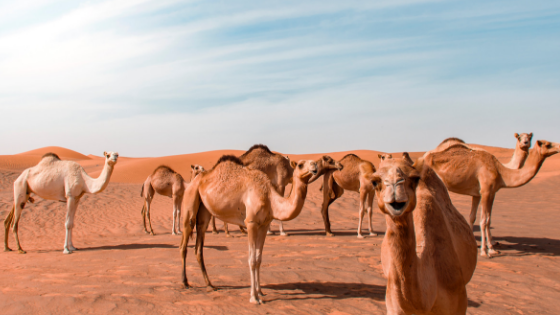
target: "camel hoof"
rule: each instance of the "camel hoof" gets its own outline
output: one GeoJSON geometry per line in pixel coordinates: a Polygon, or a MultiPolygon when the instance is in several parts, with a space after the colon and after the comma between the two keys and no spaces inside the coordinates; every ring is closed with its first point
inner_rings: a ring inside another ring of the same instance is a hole
{"type": "Polygon", "coordinates": [[[378,234],[374,232],[370,232],[369,236],[370,235],[371,236],[375,236],[373,237],[378,236],[378,234]]]}
{"type": "Polygon", "coordinates": [[[502,253],[499,251],[497,251],[493,249],[489,249],[489,254],[492,255],[497,255],[502,253]]]}
{"type": "Polygon", "coordinates": [[[272,231],[267,231],[267,235],[274,235],[274,232],[272,231]]]}
{"type": "Polygon", "coordinates": [[[78,249],[79,248],[72,247],[71,246],[70,251],[74,252],[72,251],[77,251],[78,249]]]}
{"type": "Polygon", "coordinates": [[[359,239],[364,239],[364,236],[360,234],[358,234],[357,237],[359,239]]]}
{"type": "Polygon", "coordinates": [[[334,237],[335,235],[331,232],[326,232],[326,236],[329,237],[334,237]]]}
{"type": "Polygon", "coordinates": [[[9,248],[7,246],[4,250],[4,252],[8,252],[13,251],[9,248]]]}
{"type": "Polygon", "coordinates": [[[228,233],[227,232],[226,237],[230,238],[232,236],[228,233]]]}
{"type": "Polygon", "coordinates": [[[150,232],[150,235],[155,236],[155,233],[154,232],[150,232]]]}
{"type": "Polygon", "coordinates": [[[262,300],[258,299],[260,298],[251,297],[250,302],[251,303],[257,305],[258,305],[262,304],[262,300]]]}
{"type": "Polygon", "coordinates": [[[149,231],[145,230],[146,235],[147,234],[151,234],[149,231]]]}
{"type": "Polygon", "coordinates": [[[212,234],[216,234],[216,235],[220,233],[217,231],[212,231],[212,234]]]}
{"type": "Polygon", "coordinates": [[[19,252],[17,253],[22,254],[26,254],[26,251],[25,251],[21,249],[17,251],[19,252]]]}
{"type": "Polygon", "coordinates": [[[64,249],[63,254],[72,254],[72,251],[68,250],[69,249],[64,249]]]}
{"type": "Polygon", "coordinates": [[[266,294],[265,294],[261,291],[259,291],[258,294],[260,296],[266,296],[266,294]]]}
{"type": "Polygon", "coordinates": [[[281,232],[280,235],[283,236],[289,236],[289,234],[284,232],[281,232]]]}
{"type": "Polygon", "coordinates": [[[206,292],[210,292],[217,291],[217,290],[218,289],[213,286],[208,286],[206,290],[208,291],[206,292]]]}

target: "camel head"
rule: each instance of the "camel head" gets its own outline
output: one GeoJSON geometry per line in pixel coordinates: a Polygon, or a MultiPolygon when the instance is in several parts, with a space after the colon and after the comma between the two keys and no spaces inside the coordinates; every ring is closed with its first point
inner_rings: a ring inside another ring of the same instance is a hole
{"type": "Polygon", "coordinates": [[[191,165],[191,181],[198,175],[203,172],[205,171],[204,167],[200,165],[196,164],[195,165],[191,165]]]}
{"type": "Polygon", "coordinates": [[[116,164],[119,155],[118,152],[110,152],[105,151],[103,154],[105,158],[107,163],[112,166],[116,164]]]}
{"type": "Polygon", "coordinates": [[[545,157],[549,157],[556,154],[560,152],[560,145],[559,143],[551,142],[544,140],[537,140],[535,145],[534,150],[537,150],[540,154],[541,155],[545,157]]]}
{"type": "Polygon", "coordinates": [[[301,160],[297,162],[295,161],[290,161],[290,165],[294,170],[293,177],[296,178],[296,177],[306,182],[309,182],[309,179],[313,176],[317,175],[318,174],[318,170],[316,162],[312,160],[301,160]]]}
{"type": "Polygon", "coordinates": [[[390,159],[394,158],[392,156],[392,154],[378,154],[378,158],[382,161],[390,159]]]}
{"type": "Polygon", "coordinates": [[[533,133],[528,133],[530,134],[524,133],[521,134],[515,133],[514,137],[518,140],[517,144],[521,150],[528,151],[531,146],[531,144],[533,133]]]}
{"type": "Polygon", "coordinates": [[[411,166],[412,164],[413,166],[414,162],[410,156],[408,152],[403,152],[402,160],[410,164],[411,166]]]}
{"type": "Polygon", "coordinates": [[[416,195],[415,190],[421,175],[407,161],[390,159],[391,160],[385,160],[383,164],[376,173],[369,175],[369,178],[375,187],[378,198],[378,204],[379,208],[383,213],[387,214],[393,218],[399,217],[406,213],[411,212],[416,206],[416,195]]]}

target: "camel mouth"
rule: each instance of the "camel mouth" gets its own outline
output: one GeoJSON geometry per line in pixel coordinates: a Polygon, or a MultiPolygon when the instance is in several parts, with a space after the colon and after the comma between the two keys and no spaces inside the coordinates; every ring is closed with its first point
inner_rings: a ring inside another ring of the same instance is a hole
{"type": "Polygon", "coordinates": [[[386,205],[393,214],[398,215],[402,214],[402,213],[406,208],[407,204],[408,206],[408,201],[404,202],[399,202],[393,201],[395,202],[387,203],[386,204],[386,205]]]}
{"type": "Polygon", "coordinates": [[[313,176],[314,174],[314,176],[318,174],[317,170],[312,170],[310,171],[313,176]]]}

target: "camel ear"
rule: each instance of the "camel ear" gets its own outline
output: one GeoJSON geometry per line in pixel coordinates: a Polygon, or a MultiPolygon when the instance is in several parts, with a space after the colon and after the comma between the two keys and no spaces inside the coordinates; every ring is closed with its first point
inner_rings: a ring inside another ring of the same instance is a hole
{"type": "Polygon", "coordinates": [[[194,170],[195,168],[195,166],[193,165],[191,165],[191,169],[194,170]]]}
{"type": "Polygon", "coordinates": [[[381,159],[382,159],[382,155],[380,154],[378,154],[378,158],[381,159]]]}
{"type": "Polygon", "coordinates": [[[104,158],[107,154],[107,152],[105,150],[103,153],[104,158]]]}
{"type": "Polygon", "coordinates": [[[536,142],[537,146],[541,147],[543,145],[543,141],[541,140],[537,140],[536,142]]]}
{"type": "Polygon", "coordinates": [[[528,134],[529,138],[532,139],[533,135],[532,131],[531,133],[528,134]]]}
{"type": "Polygon", "coordinates": [[[393,158],[392,154],[390,154],[389,153],[388,158],[393,158]]]}
{"type": "Polygon", "coordinates": [[[295,161],[290,161],[290,165],[294,170],[296,168],[297,164],[297,162],[295,161]]]}
{"type": "Polygon", "coordinates": [[[516,139],[519,139],[519,134],[517,133],[515,133],[514,136],[516,139]]]}
{"type": "Polygon", "coordinates": [[[289,156],[284,157],[289,161],[290,161],[289,156]]]}
{"type": "Polygon", "coordinates": [[[377,188],[379,184],[380,184],[382,180],[380,176],[379,176],[375,173],[371,174],[366,175],[366,179],[372,182],[374,188],[377,188]]]}

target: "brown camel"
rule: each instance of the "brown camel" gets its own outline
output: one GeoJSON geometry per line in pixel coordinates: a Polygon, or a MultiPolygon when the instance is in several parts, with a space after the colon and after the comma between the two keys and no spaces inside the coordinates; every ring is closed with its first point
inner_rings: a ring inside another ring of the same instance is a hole
{"type": "MultiPolygon", "coordinates": [[[[152,227],[150,213],[150,205],[156,193],[173,199],[173,219],[172,234],[177,235],[181,234],[180,228],[181,216],[181,206],[184,190],[187,184],[181,175],[166,165],[159,165],[145,181],[142,187],[141,195],[144,199],[144,203],[141,212],[143,219],[143,225],[146,233],[153,235],[155,235],[152,227]],[[149,225],[150,231],[148,231],[146,223],[146,218],[149,225]]],[[[191,180],[205,170],[201,165],[191,165],[191,180]]]]}
{"type": "Polygon", "coordinates": [[[520,135],[517,133],[513,134],[517,140],[516,147],[513,155],[510,161],[503,166],[513,169],[517,169],[522,168],[529,154],[529,150],[531,146],[531,144],[533,133],[523,133],[520,135]]]}
{"type": "Polygon", "coordinates": [[[294,219],[300,214],[306,198],[308,182],[312,175],[316,174],[317,169],[314,161],[308,160],[292,161],[290,166],[294,169],[292,194],[287,198],[281,195],[274,189],[271,181],[263,172],[245,167],[243,163],[239,158],[232,156],[222,156],[212,170],[203,173],[196,177],[186,190],[183,205],[186,215],[184,223],[184,232],[181,244],[182,270],[182,280],[185,287],[189,287],[186,275],[186,258],[188,241],[195,225],[197,230],[195,250],[200,267],[209,290],[214,289],[208,277],[203,258],[203,251],[205,232],[212,216],[228,223],[245,226],[248,232],[249,254],[249,262],[251,281],[250,302],[257,304],[263,303],[258,295],[262,295],[260,284],[260,269],[264,244],[269,226],[272,220],[288,221],[294,219]]]}
{"type": "Polygon", "coordinates": [[[5,228],[5,251],[11,251],[8,245],[8,231],[11,225],[19,253],[26,253],[20,246],[18,231],[19,220],[23,209],[27,201],[34,202],[30,195],[34,193],[45,199],[66,202],[67,206],[66,227],[66,235],[63,254],[70,254],[77,249],[73,246],[72,235],[74,224],[74,219],[80,199],[86,193],[96,194],[102,192],[107,186],[118,158],[118,153],[104,152],[105,164],[101,173],[97,179],[91,178],[78,162],[62,160],[54,153],[46,153],[36,166],[24,170],[14,183],[14,205],[4,222],[5,228]]]}
{"type": "Polygon", "coordinates": [[[560,152],[560,144],[542,140],[538,140],[535,146],[531,151],[523,167],[519,169],[511,169],[506,167],[498,161],[496,157],[484,150],[475,150],[464,144],[460,143],[455,144],[442,151],[430,152],[420,159],[435,170],[450,191],[460,194],[473,196],[472,205],[469,221],[471,228],[474,224],[478,206],[482,202],[482,209],[480,221],[481,231],[481,254],[490,257],[497,252],[493,249],[492,238],[490,230],[492,207],[496,193],[502,188],[515,188],[526,184],[535,176],[546,158],[560,152]]]}
{"type": "Polygon", "coordinates": [[[323,173],[319,173],[310,180],[310,183],[315,180],[320,176],[324,174],[322,189],[323,195],[322,214],[325,227],[326,236],[334,236],[331,230],[328,209],[329,205],[342,196],[345,190],[355,191],[360,194],[358,238],[363,238],[361,230],[364,214],[367,209],[369,220],[369,229],[371,237],[378,235],[373,231],[372,214],[372,207],[374,196],[374,188],[370,181],[366,179],[366,174],[373,174],[376,170],[374,165],[371,162],[363,160],[354,154],[348,154],[341,159],[338,163],[342,166],[342,170],[321,170],[323,173]]]}
{"type": "Polygon", "coordinates": [[[468,303],[466,285],[471,279],[477,263],[477,245],[473,234],[464,218],[454,207],[444,184],[434,171],[426,165],[411,165],[404,157],[403,160],[386,160],[377,172],[370,177],[376,189],[379,209],[385,214],[387,229],[382,245],[381,259],[384,274],[387,279],[386,300],[387,314],[466,314],[468,303]]]}
{"type": "MultiPolygon", "coordinates": [[[[291,167],[289,158],[283,156],[272,152],[266,145],[260,144],[255,144],[239,158],[247,168],[263,171],[270,179],[272,186],[281,196],[284,196],[286,186],[292,182],[293,170],[291,167]]],[[[283,228],[283,224],[280,220],[279,223],[280,235],[287,236],[283,228]]],[[[212,224],[213,233],[217,234],[214,218],[212,224]]],[[[230,235],[226,224],[224,224],[224,228],[226,235],[230,235]]],[[[274,234],[270,229],[269,234],[274,234]]],[[[241,232],[245,231],[240,227],[241,232]]]]}

